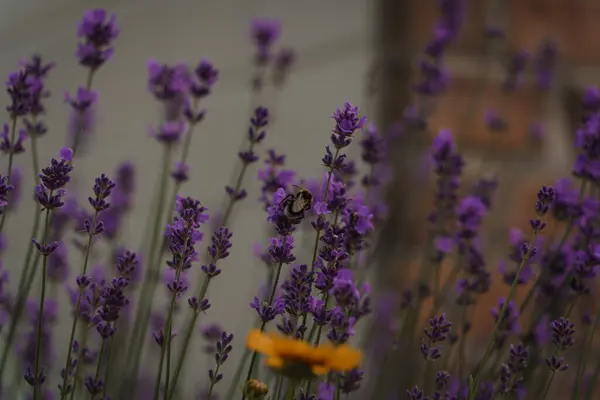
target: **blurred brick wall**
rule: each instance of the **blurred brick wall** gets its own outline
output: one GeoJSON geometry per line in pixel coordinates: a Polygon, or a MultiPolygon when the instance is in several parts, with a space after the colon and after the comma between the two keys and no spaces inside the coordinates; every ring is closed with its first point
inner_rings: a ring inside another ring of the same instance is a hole
{"type": "MultiPolygon", "coordinates": [[[[465,27],[448,58],[454,60],[451,70],[452,81],[447,91],[436,103],[434,115],[430,119],[429,131],[433,136],[440,128],[452,129],[461,150],[471,164],[463,181],[467,189],[482,172],[494,172],[500,180],[494,211],[486,223],[486,235],[494,250],[490,257],[490,268],[496,269],[497,261],[508,253],[508,228],[519,227],[527,231],[537,192],[541,185],[550,185],[557,179],[569,175],[569,161],[573,157],[571,143],[573,125],[569,119],[578,117],[577,103],[566,104],[562,97],[568,91],[575,102],[579,102],[580,84],[568,79],[579,78],[579,69],[583,67],[600,67],[600,48],[595,39],[600,36],[600,2],[576,0],[506,0],[501,23],[506,28],[507,36],[502,54],[495,54],[489,72],[481,65],[486,46],[483,35],[489,0],[467,1],[469,5],[465,27]],[[514,93],[506,94],[501,87],[505,55],[521,49],[534,54],[541,41],[548,38],[557,40],[560,57],[560,67],[555,88],[547,93],[542,93],[532,84],[527,84],[514,93]],[[503,133],[490,133],[484,122],[484,111],[491,107],[507,119],[508,129],[503,133]],[[531,138],[530,123],[542,119],[552,133],[539,142],[531,138]],[[555,151],[560,152],[562,162],[558,163],[555,151]],[[547,150],[554,147],[554,152],[547,150]]],[[[429,40],[437,17],[437,1],[415,1],[412,22],[414,35],[420,49],[429,40]]],[[[477,309],[475,319],[484,322],[476,329],[487,337],[492,325],[489,309],[495,305],[498,296],[506,293],[506,286],[497,284],[477,309]]],[[[414,215],[413,226],[421,226],[431,206],[431,201],[424,201],[422,211],[414,215]]],[[[430,188],[424,197],[431,198],[430,188]]],[[[600,73],[596,73],[592,80],[600,78],[600,73]]]]}

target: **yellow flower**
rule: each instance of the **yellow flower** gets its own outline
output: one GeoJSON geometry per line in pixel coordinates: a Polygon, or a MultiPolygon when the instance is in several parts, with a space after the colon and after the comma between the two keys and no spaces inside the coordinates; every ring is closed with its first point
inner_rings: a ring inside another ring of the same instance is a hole
{"type": "Polygon", "coordinates": [[[350,370],[358,366],[362,358],[362,352],[344,345],[338,346],[327,344],[316,347],[304,341],[273,334],[264,333],[256,328],[249,333],[246,343],[248,348],[267,356],[266,365],[284,374],[304,378],[311,375],[324,375],[330,371],[341,372],[350,370]]]}

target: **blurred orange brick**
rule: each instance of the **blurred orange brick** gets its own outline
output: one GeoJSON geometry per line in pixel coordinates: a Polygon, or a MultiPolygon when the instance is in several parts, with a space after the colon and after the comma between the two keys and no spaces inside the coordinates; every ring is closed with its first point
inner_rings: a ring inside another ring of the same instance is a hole
{"type": "Polygon", "coordinates": [[[498,155],[502,152],[508,152],[513,155],[517,152],[525,155],[538,150],[538,144],[531,140],[530,127],[540,106],[540,95],[536,88],[529,86],[525,86],[517,91],[509,93],[503,90],[500,82],[484,81],[477,79],[455,78],[451,82],[446,93],[437,102],[436,109],[430,124],[432,134],[436,133],[441,129],[452,129],[460,149],[467,152],[474,152],[487,158],[498,155]],[[507,121],[507,129],[502,132],[490,132],[485,122],[485,114],[487,110],[493,110],[507,121]]]}

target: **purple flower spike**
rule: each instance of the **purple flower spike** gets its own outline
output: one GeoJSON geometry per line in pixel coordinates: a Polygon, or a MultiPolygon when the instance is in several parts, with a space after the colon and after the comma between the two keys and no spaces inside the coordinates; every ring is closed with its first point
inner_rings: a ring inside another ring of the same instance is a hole
{"type": "Polygon", "coordinates": [[[271,57],[271,49],[280,36],[281,28],[281,24],[279,20],[265,19],[253,19],[251,26],[251,37],[256,47],[255,62],[259,65],[263,65],[270,61],[271,57]]]}
{"type": "Polygon", "coordinates": [[[79,24],[77,35],[81,40],[78,46],[77,54],[80,64],[93,70],[100,68],[103,64],[111,58],[114,52],[113,43],[119,34],[119,30],[116,26],[115,21],[117,17],[113,14],[109,15],[104,9],[95,9],[86,12],[79,24]]]}

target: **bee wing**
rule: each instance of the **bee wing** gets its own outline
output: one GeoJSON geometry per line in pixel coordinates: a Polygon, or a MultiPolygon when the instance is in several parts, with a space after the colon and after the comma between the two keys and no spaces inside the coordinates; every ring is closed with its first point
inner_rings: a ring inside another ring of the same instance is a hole
{"type": "Polygon", "coordinates": [[[310,202],[310,200],[300,196],[298,196],[292,204],[291,209],[293,213],[299,213],[305,210],[307,206],[310,202]]]}

